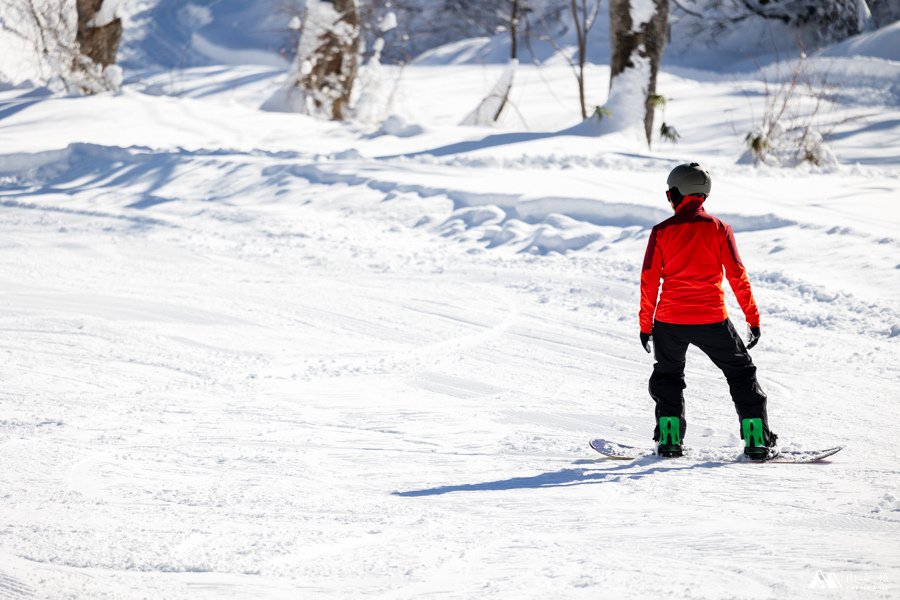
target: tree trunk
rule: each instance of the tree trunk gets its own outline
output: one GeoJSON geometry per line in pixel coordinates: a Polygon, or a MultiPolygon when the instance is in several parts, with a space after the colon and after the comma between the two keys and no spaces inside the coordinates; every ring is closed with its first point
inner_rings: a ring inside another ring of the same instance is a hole
{"type": "MultiPolygon", "coordinates": [[[[643,104],[643,125],[648,146],[652,136],[657,75],[663,52],[667,30],[669,6],[668,0],[652,0],[654,11],[646,22],[634,23],[636,15],[632,4],[646,0],[610,0],[610,23],[612,52],[611,59],[610,100],[607,105],[610,110],[610,120],[631,120],[635,116],[640,117],[632,108],[643,104]],[[617,89],[621,82],[623,89],[617,89]]],[[[633,124],[620,121],[618,128],[623,129],[633,124]]]]}
{"type": "Polygon", "coordinates": [[[76,4],[77,16],[77,26],[76,41],[81,53],[95,63],[103,67],[115,64],[118,47],[122,36],[122,26],[121,19],[117,18],[107,24],[99,26],[91,26],[90,23],[101,9],[104,0],[77,0],[76,4]]]}
{"type": "Polygon", "coordinates": [[[578,85],[579,97],[582,119],[587,119],[587,113],[584,75],[586,56],[587,35],[586,26],[586,20],[580,19],[580,12],[584,13],[585,5],[585,0],[581,0],[581,5],[575,0],[570,0],[570,8],[573,19],[577,42],[577,57],[578,63],[576,71],[576,78],[578,85]]]}
{"type": "Polygon", "coordinates": [[[518,27],[521,14],[521,2],[524,0],[510,0],[511,4],[510,11],[510,26],[509,28],[511,40],[511,52],[510,56],[511,60],[518,60],[518,27]]]}
{"type": "Polygon", "coordinates": [[[302,60],[309,60],[312,69],[299,80],[299,86],[311,96],[317,109],[328,115],[334,120],[343,120],[345,109],[349,106],[352,90],[358,67],[358,56],[360,40],[360,23],[357,0],[327,0],[326,4],[331,4],[338,16],[337,21],[332,24],[325,24],[316,41],[316,48],[310,57],[297,57],[302,60]]]}

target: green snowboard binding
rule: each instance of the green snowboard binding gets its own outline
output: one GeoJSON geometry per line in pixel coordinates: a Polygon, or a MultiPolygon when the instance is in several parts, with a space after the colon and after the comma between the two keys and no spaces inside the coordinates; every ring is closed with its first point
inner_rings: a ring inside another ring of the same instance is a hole
{"type": "Polygon", "coordinates": [[[681,421],[679,417],[660,417],[658,422],[660,435],[657,447],[657,455],[668,458],[677,457],[681,457],[683,453],[681,442],[681,421]]]}
{"type": "Polygon", "coordinates": [[[775,446],[775,436],[767,443],[762,419],[758,418],[746,418],[741,421],[742,435],[745,444],[744,453],[750,460],[757,461],[763,461],[768,460],[777,456],[778,452],[775,446]]]}

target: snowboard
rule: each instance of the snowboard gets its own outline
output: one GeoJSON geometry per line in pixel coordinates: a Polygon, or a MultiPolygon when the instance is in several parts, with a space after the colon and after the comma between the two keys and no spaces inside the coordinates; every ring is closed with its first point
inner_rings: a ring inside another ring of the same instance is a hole
{"type": "MultiPolygon", "coordinates": [[[[685,447],[683,458],[695,460],[717,462],[756,462],[779,463],[813,463],[831,456],[842,450],[845,446],[836,446],[831,448],[811,450],[780,449],[778,455],[763,461],[755,461],[751,460],[743,454],[743,448],[731,448],[725,447],[717,448],[705,447],[693,448],[685,447]]],[[[645,457],[657,457],[655,449],[651,447],[633,446],[598,438],[589,442],[591,448],[605,457],[616,460],[634,460],[645,457]]]]}

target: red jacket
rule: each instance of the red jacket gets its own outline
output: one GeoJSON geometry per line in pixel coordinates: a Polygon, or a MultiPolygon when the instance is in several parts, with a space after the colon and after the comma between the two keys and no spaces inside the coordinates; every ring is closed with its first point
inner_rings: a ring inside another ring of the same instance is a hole
{"type": "Polygon", "coordinates": [[[728,317],[724,302],[723,269],[743,311],[749,327],[759,327],[760,317],[744,267],[739,256],[732,228],[705,211],[702,206],[705,199],[701,196],[686,196],[678,206],[674,216],[655,226],[651,231],[641,273],[641,303],[639,317],[641,332],[652,333],[653,320],[675,324],[706,324],[724,321],[728,317]],[[662,291],[657,304],[657,296],[662,278],[662,291]]]}

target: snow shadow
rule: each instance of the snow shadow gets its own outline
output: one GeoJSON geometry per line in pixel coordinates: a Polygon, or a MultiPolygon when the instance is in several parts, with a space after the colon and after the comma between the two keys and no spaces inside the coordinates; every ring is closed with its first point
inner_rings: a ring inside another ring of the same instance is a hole
{"type": "Polygon", "coordinates": [[[11,154],[0,156],[0,174],[14,175],[16,184],[7,186],[6,196],[11,195],[9,190],[18,188],[16,195],[37,195],[49,193],[69,193],[94,187],[114,188],[141,184],[146,194],[151,194],[172,180],[178,164],[191,157],[189,151],[159,152],[139,147],[125,148],[83,143],[74,143],[61,150],[32,153],[11,154]]]}
{"type": "Polygon", "coordinates": [[[159,96],[187,97],[198,99],[236,90],[243,87],[252,85],[258,82],[274,78],[282,74],[283,70],[268,69],[260,72],[236,77],[230,74],[231,69],[210,69],[203,72],[214,81],[198,80],[173,80],[171,76],[147,85],[142,92],[148,95],[159,96]]]}
{"type": "Polygon", "coordinates": [[[177,226],[165,221],[149,217],[121,215],[103,211],[72,209],[61,207],[21,202],[10,200],[1,200],[0,207],[24,210],[30,210],[71,215],[94,217],[115,220],[130,223],[134,226],[139,227],[161,226],[173,228],[177,228],[177,226]]]}
{"type": "MultiPolygon", "coordinates": [[[[0,187],[5,206],[119,218],[147,224],[166,224],[160,220],[132,215],[118,215],[50,206],[31,200],[50,194],[70,196],[89,190],[115,191],[119,204],[109,204],[110,208],[145,211],[161,205],[185,199],[173,194],[170,188],[167,195],[162,191],[181,175],[197,168],[196,163],[206,164],[209,159],[220,160],[219,170],[223,177],[240,170],[245,162],[222,157],[257,155],[262,153],[248,153],[223,150],[192,150],[180,149],[159,151],[144,147],[129,147],[105,146],[86,143],[74,143],[60,150],[0,155],[0,176],[7,176],[0,187]]],[[[285,156],[275,152],[275,158],[296,158],[293,154],[285,156]]],[[[220,197],[206,195],[202,200],[214,200],[220,197]]]]}
{"type": "MultiPolygon", "coordinates": [[[[155,207],[182,199],[158,193],[191,166],[190,162],[209,154],[178,149],[173,151],[156,151],[141,147],[122,148],[80,143],[76,143],[60,150],[0,155],[0,176],[7,176],[0,187],[3,198],[0,202],[1,207],[112,219],[142,228],[157,226],[178,227],[165,220],[135,213],[150,212],[155,207]],[[115,200],[107,201],[98,209],[81,206],[65,206],[46,201],[46,196],[51,195],[67,198],[94,189],[115,200]]],[[[238,166],[224,165],[223,169],[234,169],[238,166]]]]}
{"type": "Polygon", "coordinates": [[[53,95],[47,88],[37,88],[28,91],[12,99],[0,102],[0,121],[43,101],[53,95]]]}
{"type": "Polygon", "coordinates": [[[489,135],[479,140],[472,140],[450,144],[435,148],[404,154],[381,156],[377,159],[414,158],[424,156],[441,157],[487,149],[502,146],[544,139],[561,135],[563,132],[512,132],[508,133],[489,135]]]}
{"type": "Polygon", "coordinates": [[[526,477],[518,477],[478,483],[450,485],[407,491],[394,491],[392,495],[403,497],[437,496],[457,492],[476,492],[550,488],[603,483],[617,483],[623,480],[639,479],[663,473],[724,466],[729,463],[712,461],[682,465],[661,464],[657,457],[647,457],[629,463],[598,471],[594,469],[580,468],[568,468],[526,477]]]}

